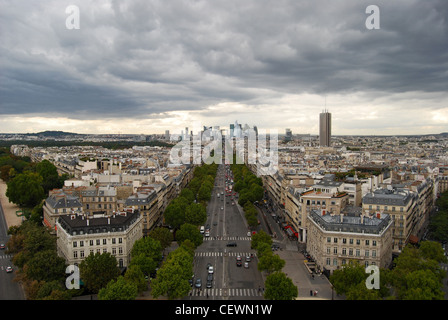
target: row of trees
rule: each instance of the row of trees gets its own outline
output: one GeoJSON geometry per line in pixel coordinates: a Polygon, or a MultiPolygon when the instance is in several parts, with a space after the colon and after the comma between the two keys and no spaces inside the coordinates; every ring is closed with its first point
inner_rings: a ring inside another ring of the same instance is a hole
{"type": "Polygon", "coordinates": [[[239,197],[238,202],[244,209],[245,217],[249,227],[254,228],[258,225],[258,217],[257,219],[258,212],[256,208],[253,203],[256,201],[260,201],[263,198],[264,194],[262,179],[253,174],[245,165],[241,164],[232,164],[231,167],[234,179],[234,185],[233,190],[239,193],[239,197]]]}
{"type": "Polygon", "coordinates": [[[0,178],[7,183],[7,188],[6,195],[10,202],[14,203],[22,208],[26,214],[26,218],[34,219],[40,221],[42,213],[42,201],[47,196],[49,191],[55,188],[61,188],[68,177],[66,174],[59,176],[57,169],[50,161],[44,160],[38,163],[33,163],[29,157],[18,157],[13,155],[6,149],[0,149],[0,178]]]}
{"type": "MultiPolygon", "coordinates": [[[[180,194],[176,199],[172,200],[165,210],[164,215],[164,220],[166,224],[174,228],[175,230],[182,229],[182,225],[187,224],[194,226],[198,226],[205,223],[207,216],[206,209],[207,203],[210,199],[214,184],[217,168],[216,164],[205,165],[194,168],[193,178],[189,183],[187,187],[182,190],[180,194]]],[[[191,227],[184,227],[180,233],[182,238],[191,227]]],[[[196,246],[201,245],[192,239],[196,246]]],[[[176,232],[176,240],[179,237],[178,232],[176,232]]]]}
{"type": "Polygon", "coordinates": [[[435,214],[430,220],[429,229],[430,233],[429,235],[431,239],[444,243],[448,243],[448,191],[440,196],[436,203],[439,209],[435,214]]]}
{"type": "Polygon", "coordinates": [[[157,271],[156,277],[151,284],[151,293],[154,298],[161,296],[165,296],[171,299],[176,299],[185,296],[191,288],[189,282],[193,275],[193,263],[194,251],[203,241],[203,237],[200,232],[198,227],[205,223],[207,216],[206,209],[207,203],[210,199],[214,184],[217,168],[216,164],[204,165],[194,168],[193,178],[189,183],[187,187],[182,190],[179,196],[168,205],[164,213],[164,222],[175,229],[175,237],[179,246],[176,250],[172,251],[162,265],[157,271]]]}
{"type": "Polygon", "coordinates": [[[272,240],[270,236],[262,230],[252,236],[251,247],[257,251],[258,260],[258,270],[267,273],[265,284],[265,289],[264,298],[271,300],[292,300],[298,296],[298,288],[293,283],[291,279],[286,276],[286,274],[281,271],[286,262],[273,252],[271,248],[272,244],[272,240]]]}
{"type": "Polygon", "coordinates": [[[365,271],[365,267],[354,261],[352,261],[342,269],[335,270],[330,277],[330,281],[335,289],[337,294],[344,294],[348,300],[377,300],[381,299],[396,300],[444,300],[443,284],[442,281],[446,276],[446,272],[441,268],[440,263],[447,261],[440,243],[431,241],[422,241],[419,246],[407,245],[398,257],[394,259],[394,267],[391,269],[380,269],[380,278],[379,289],[368,289],[366,285],[366,280],[369,275],[365,271]]]}

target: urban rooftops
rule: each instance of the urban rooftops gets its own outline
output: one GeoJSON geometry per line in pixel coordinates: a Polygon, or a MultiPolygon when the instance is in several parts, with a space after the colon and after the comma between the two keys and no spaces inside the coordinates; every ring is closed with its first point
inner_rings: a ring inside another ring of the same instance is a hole
{"type": "Polygon", "coordinates": [[[392,222],[390,215],[382,213],[377,215],[367,216],[363,215],[357,216],[351,216],[323,214],[318,210],[311,210],[308,217],[317,224],[322,229],[326,231],[337,232],[363,233],[370,234],[381,234],[392,222]]]}

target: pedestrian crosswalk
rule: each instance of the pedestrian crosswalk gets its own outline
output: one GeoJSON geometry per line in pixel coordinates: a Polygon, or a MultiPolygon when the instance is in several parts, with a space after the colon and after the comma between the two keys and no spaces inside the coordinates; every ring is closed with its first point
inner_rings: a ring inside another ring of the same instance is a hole
{"type": "Polygon", "coordinates": [[[243,236],[221,236],[215,237],[217,236],[213,236],[205,237],[204,235],[204,241],[220,240],[227,241],[234,241],[238,240],[245,241],[250,241],[251,239],[251,237],[243,236]]]}
{"type": "Polygon", "coordinates": [[[0,255],[0,259],[11,259],[13,256],[9,254],[5,254],[7,255],[0,255]]]}
{"type": "Polygon", "coordinates": [[[244,257],[249,256],[251,255],[255,257],[256,255],[256,253],[252,252],[195,252],[195,257],[218,257],[226,255],[227,256],[239,256],[244,257]]]}
{"type": "Polygon", "coordinates": [[[247,288],[230,288],[226,289],[218,288],[214,288],[198,289],[194,288],[190,291],[189,296],[212,297],[258,297],[263,298],[263,292],[261,289],[247,288]]]}

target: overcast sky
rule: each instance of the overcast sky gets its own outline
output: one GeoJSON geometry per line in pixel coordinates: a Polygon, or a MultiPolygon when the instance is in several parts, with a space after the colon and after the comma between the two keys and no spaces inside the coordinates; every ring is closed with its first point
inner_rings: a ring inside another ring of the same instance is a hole
{"type": "Polygon", "coordinates": [[[294,133],[318,133],[319,113],[326,107],[332,114],[334,134],[420,134],[448,132],[448,0],[442,0],[346,1],[254,0],[163,0],[119,1],[97,0],[87,1],[69,0],[40,1],[0,0],[0,133],[7,133],[58,130],[81,133],[162,133],[166,130],[176,133],[186,126],[202,125],[227,127],[236,121],[263,129],[277,129],[282,134],[287,127],[294,133]],[[80,29],[68,29],[66,7],[76,4],[80,14],[80,29]],[[380,29],[368,30],[365,23],[371,14],[365,10],[371,4],[378,5],[380,29]]]}

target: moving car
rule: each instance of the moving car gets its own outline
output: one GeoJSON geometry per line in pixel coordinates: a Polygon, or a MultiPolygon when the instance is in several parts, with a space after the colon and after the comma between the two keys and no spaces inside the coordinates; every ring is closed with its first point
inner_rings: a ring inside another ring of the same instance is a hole
{"type": "Polygon", "coordinates": [[[8,266],[7,268],[6,266],[6,272],[9,273],[13,271],[12,267],[8,266]]]}
{"type": "Polygon", "coordinates": [[[197,280],[196,278],[195,287],[197,288],[201,288],[202,286],[201,280],[199,277],[197,280]]]}
{"type": "Polygon", "coordinates": [[[242,261],[241,256],[237,256],[236,260],[236,264],[238,267],[242,266],[242,261]]]}

